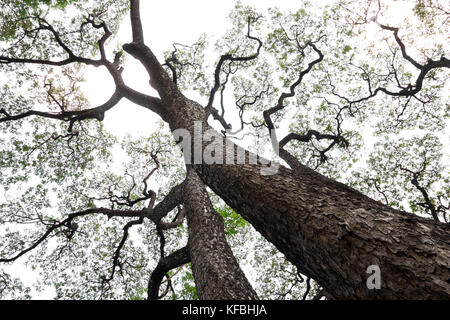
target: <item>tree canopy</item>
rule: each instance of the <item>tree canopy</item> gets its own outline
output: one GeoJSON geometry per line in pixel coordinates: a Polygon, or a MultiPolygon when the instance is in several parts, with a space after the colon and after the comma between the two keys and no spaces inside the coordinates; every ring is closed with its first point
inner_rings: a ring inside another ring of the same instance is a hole
{"type": "MultiPolygon", "coordinates": [[[[264,8],[251,1],[237,2],[229,17],[229,28],[220,35],[201,34],[194,43],[179,43],[177,38],[171,48],[144,56],[133,46],[144,41],[152,48],[152,34],[161,33],[167,28],[187,28],[170,19],[170,12],[159,13],[168,17],[167,24],[156,30],[142,30],[141,20],[132,15],[139,10],[139,1],[37,0],[18,1],[2,0],[0,14],[0,237],[0,298],[29,298],[32,291],[13,270],[24,263],[39,274],[33,288],[35,294],[51,286],[57,299],[146,299],[148,295],[165,299],[197,299],[197,291],[189,258],[175,268],[164,269],[174,255],[184,256],[189,235],[185,204],[175,200],[187,173],[182,152],[171,134],[172,125],[161,101],[167,98],[163,90],[152,90],[167,77],[187,97],[203,108],[212,127],[245,148],[293,168],[293,159],[390,207],[445,224],[449,222],[450,207],[449,134],[449,45],[448,41],[450,8],[446,1],[432,0],[389,1],[333,1],[320,5],[305,1],[293,4],[291,10],[264,8]],[[117,137],[113,128],[107,129],[108,113],[128,100],[160,118],[160,122],[145,137],[134,134],[117,137]],[[106,69],[115,86],[103,103],[94,106],[83,90],[83,83],[91,74],[106,69]],[[149,83],[138,85],[123,76],[130,63],[138,59],[150,75],[149,83]],[[165,72],[161,76],[148,68],[145,60],[158,59],[165,72]],[[117,34],[125,24],[132,27],[125,40],[117,34]]],[[[238,262],[260,298],[275,299],[320,299],[324,293],[319,283],[303,274],[271,243],[223,199],[208,188],[208,194],[215,211],[223,218],[225,235],[238,262]]]]}

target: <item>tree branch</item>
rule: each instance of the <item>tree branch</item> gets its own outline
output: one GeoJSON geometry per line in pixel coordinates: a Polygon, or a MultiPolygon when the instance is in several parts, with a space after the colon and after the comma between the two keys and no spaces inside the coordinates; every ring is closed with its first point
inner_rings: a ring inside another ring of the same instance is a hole
{"type": "MultiPolygon", "coordinates": [[[[271,115],[281,110],[285,107],[284,104],[284,100],[294,96],[296,87],[301,83],[305,75],[306,75],[311,71],[314,66],[322,61],[324,56],[320,50],[316,46],[313,42],[309,41],[305,46],[305,48],[309,46],[318,54],[318,58],[309,63],[306,69],[302,70],[299,74],[297,80],[290,85],[289,92],[283,92],[280,96],[275,106],[263,112],[263,116],[268,129],[272,144],[274,150],[279,152],[280,155],[289,153],[287,151],[281,152],[282,148],[280,148],[278,144],[278,140],[275,134],[275,127],[271,118],[271,115]]],[[[294,160],[293,157],[289,157],[290,161],[294,160]]],[[[287,140],[282,142],[287,143],[287,140]]],[[[304,48],[301,49],[304,50],[304,48]]]]}
{"type": "MultiPolygon", "coordinates": [[[[101,214],[105,215],[109,218],[114,217],[137,217],[140,219],[134,221],[140,221],[144,218],[148,218],[153,221],[156,225],[160,225],[160,220],[182,202],[183,196],[183,190],[185,182],[184,182],[171,189],[167,196],[154,207],[146,208],[142,210],[120,210],[105,208],[91,208],[73,213],[69,214],[67,218],[59,222],[54,222],[40,238],[33,242],[33,244],[10,258],[0,258],[0,263],[5,262],[10,262],[14,261],[35,248],[43,242],[55,231],[63,226],[66,226],[71,224],[74,218],[94,214],[101,214]]],[[[168,226],[172,226],[172,222],[168,226]]],[[[134,223],[129,226],[135,225],[134,223]]]]}
{"type": "MultiPolygon", "coordinates": [[[[74,121],[92,118],[97,118],[100,122],[104,116],[104,112],[116,104],[123,96],[137,104],[145,107],[159,114],[163,114],[163,107],[160,99],[143,94],[126,86],[121,75],[123,69],[118,67],[120,54],[116,54],[113,62],[108,61],[104,46],[106,41],[112,34],[105,22],[95,23],[95,14],[90,14],[81,26],[81,30],[85,24],[89,24],[98,29],[103,29],[104,33],[98,42],[101,58],[96,60],[76,56],[66,43],[62,39],[58,31],[43,18],[37,17],[39,24],[38,30],[46,30],[50,31],[58,45],[68,54],[68,58],[58,61],[39,59],[19,58],[0,55],[0,64],[20,63],[31,64],[37,64],[55,66],[62,66],[77,62],[98,67],[99,66],[105,66],[113,78],[116,85],[116,90],[110,100],[103,105],[93,109],[79,111],[63,112],[59,114],[37,111],[30,111],[19,115],[11,116],[3,109],[0,110],[6,117],[0,119],[0,122],[22,119],[29,116],[34,115],[55,119],[70,121],[69,132],[71,129],[74,121]]],[[[134,11],[136,9],[133,3],[139,5],[137,1],[132,1],[132,6],[134,11]]]]}
{"type": "Polygon", "coordinates": [[[68,131],[72,133],[72,128],[75,121],[81,121],[87,119],[96,119],[100,121],[104,120],[104,113],[115,106],[121,100],[122,96],[117,90],[110,98],[107,102],[97,107],[89,109],[78,111],[65,111],[63,110],[59,113],[55,113],[32,110],[19,114],[15,115],[11,115],[3,108],[0,109],[0,114],[4,114],[4,117],[0,118],[0,123],[10,121],[14,121],[26,118],[32,116],[38,116],[46,118],[55,119],[65,121],[69,121],[69,127],[68,131]]]}
{"type": "Polygon", "coordinates": [[[108,277],[103,276],[102,279],[102,285],[103,285],[107,282],[109,282],[114,278],[116,267],[119,266],[122,268],[122,264],[120,262],[120,253],[129,235],[129,230],[132,226],[140,224],[144,223],[143,222],[144,217],[140,217],[139,219],[128,222],[123,228],[123,235],[121,240],[114,254],[113,259],[113,264],[110,276],[108,277]]]}
{"type": "MultiPolygon", "coordinates": [[[[235,57],[231,54],[226,54],[222,55],[218,63],[215,68],[214,77],[215,82],[213,88],[211,89],[208,103],[206,107],[206,117],[207,119],[212,112],[215,95],[220,87],[221,86],[220,75],[222,68],[223,64],[227,61],[234,62],[243,62],[250,61],[255,59],[259,56],[261,48],[263,44],[261,40],[257,38],[250,35],[250,27],[252,21],[256,21],[261,17],[250,17],[249,15],[247,25],[248,29],[247,34],[247,38],[254,40],[258,42],[258,47],[255,53],[249,56],[243,57],[235,57]]],[[[219,114],[216,112],[216,116],[219,114]]]]}
{"type": "Polygon", "coordinates": [[[51,233],[64,226],[70,226],[75,218],[84,216],[92,214],[103,214],[109,217],[144,217],[144,211],[128,210],[116,210],[105,208],[91,208],[84,210],[69,214],[67,218],[59,222],[54,222],[40,238],[35,241],[27,248],[18,253],[14,256],[10,258],[0,258],[0,262],[11,262],[16,260],[25,254],[29,252],[35,248],[47,239],[51,234],[51,233]]]}
{"type": "Polygon", "coordinates": [[[160,220],[179,205],[183,202],[183,194],[184,190],[185,182],[182,183],[172,188],[165,198],[158,203],[150,212],[146,212],[147,217],[151,220],[158,226],[160,220]]]}
{"type": "Polygon", "coordinates": [[[288,92],[283,92],[280,96],[276,105],[268,110],[264,111],[263,115],[269,130],[274,130],[275,128],[273,123],[271,119],[271,115],[277,112],[285,107],[283,104],[285,99],[289,98],[294,96],[296,87],[302,82],[304,76],[310,72],[314,66],[322,61],[324,56],[320,50],[316,47],[314,43],[308,41],[307,46],[311,47],[319,56],[318,58],[313,61],[309,63],[307,68],[299,73],[299,77],[297,79],[290,87],[288,92]]]}
{"type": "Polygon", "coordinates": [[[130,16],[132,31],[133,42],[142,44],[144,43],[144,39],[142,26],[140,12],[140,1],[138,0],[130,0],[130,16]]]}
{"type": "MultiPolygon", "coordinates": [[[[421,91],[423,86],[423,82],[426,76],[431,70],[439,68],[450,68],[450,60],[443,56],[438,60],[428,59],[427,63],[421,64],[407,54],[405,45],[398,35],[399,28],[387,26],[380,23],[374,17],[373,21],[383,29],[393,32],[395,39],[401,50],[403,58],[409,62],[420,71],[419,75],[417,77],[414,85],[409,85],[406,87],[400,87],[400,91],[392,91],[383,87],[379,87],[373,90],[370,85],[370,80],[367,75],[366,81],[369,83],[369,95],[365,97],[355,100],[351,100],[335,93],[333,87],[333,94],[347,101],[350,108],[353,104],[357,104],[368,100],[376,96],[380,92],[381,92],[394,97],[410,97],[415,95],[421,91]]],[[[398,79],[394,68],[393,74],[396,79],[398,86],[398,79]]]]}
{"type": "Polygon", "coordinates": [[[150,277],[148,285],[148,300],[156,300],[160,298],[159,291],[162,280],[167,273],[171,270],[182,266],[185,264],[190,262],[190,259],[188,246],[185,247],[174,252],[168,256],[160,259],[157,266],[153,271],[150,277]]]}

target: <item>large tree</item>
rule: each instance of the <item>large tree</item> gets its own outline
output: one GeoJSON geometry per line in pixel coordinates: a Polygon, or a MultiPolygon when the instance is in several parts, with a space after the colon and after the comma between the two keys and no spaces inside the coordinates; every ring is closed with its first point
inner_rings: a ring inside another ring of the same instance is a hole
{"type": "MultiPolygon", "coordinates": [[[[448,106],[446,94],[449,63],[441,34],[448,34],[448,10],[442,2],[420,1],[404,6],[413,10],[406,21],[388,21],[392,8],[380,1],[339,1],[320,9],[307,2],[288,14],[273,8],[264,13],[238,3],[230,16],[232,27],[215,45],[220,54],[209,69],[206,36],[191,45],[176,43],[158,59],[152,48],[152,32],[144,32],[139,0],[124,1],[47,0],[11,1],[1,2],[0,64],[3,80],[0,111],[1,147],[0,165],[3,190],[0,220],[3,239],[0,249],[0,263],[12,263],[27,255],[32,266],[41,268],[44,283],[53,283],[59,298],[80,298],[149,297],[198,297],[202,299],[255,299],[270,296],[270,286],[265,285],[272,276],[280,298],[288,296],[303,282],[307,286],[292,297],[324,296],[330,299],[423,299],[450,298],[450,245],[448,168],[442,163],[448,106]],[[162,124],[149,138],[126,137],[121,144],[127,161],[118,171],[114,169],[112,148],[118,141],[100,125],[106,114],[127,100],[160,117],[162,124]],[[92,107],[79,86],[87,68],[106,69],[116,86],[105,103],[92,107]],[[149,80],[147,91],[134,89],[131,81],[125,81],[124,60],[137,59],[149,80]],[[263,282],[254,284],[240,266],[242,250],[255,251],[256,270],[271,261],[271,267],[256,278],[263,282]],[[132,28],[127,43],[113,42],[123,15],[132,28]],[[377,267],[382,278],[379,288],[371,288],[367,281],[371,267],[377,267]],[[250,136],[258,140],[258,145],[243,148],[236,139],[250,136]],[[264,151],[277,153],[271,162],[256,154],[264,151]],[[262,236],[247,242],[250,225],[262,236]],[[184,270],[181,285],[173,285],[178,271],[184,270]],[[366,148],[378,139],[371,150],[366,148]]],[[[2,270],[0,296],[27,290],[2,270]]]]}

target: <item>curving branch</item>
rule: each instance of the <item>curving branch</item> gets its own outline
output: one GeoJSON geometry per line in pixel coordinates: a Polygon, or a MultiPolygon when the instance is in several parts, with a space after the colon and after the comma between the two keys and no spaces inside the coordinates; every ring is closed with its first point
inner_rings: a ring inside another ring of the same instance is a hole
{"type": "Polygon", "coordinates": [[[19,114],[15,115],[11,115],[3,108],[0,109],[0,114],[4,115],[0,119],[0,123],[10,121],[15,121],[23,119],[32,116],[39,116],[45,118],[60,120],[69,122],[68,132],[72,132],[73,125],[76,121],[80,121],[88,119],[96,119],[99,121],[103,121],[105,112],[114,107],[121,99],[123,97],[119,91],[116,91],[110,98],[107,102],[97,107],[89,109],[77,111],[68,111],[62,110],[61,112],[57,113],[48,112],[32,110],[19,114]]]}
{"type": "Polygon", "coordinates": [[[148,284],[148,300],[156,300],[161,298],[163,296],[159,296],[160,287],[163,279],[167,274],[170,270],[180,267],[190,262],[189,248],[187,246],[174,252],[168,256],[160,259],[157,266],[153,271],[150,277],[148,284]]]}
{"type": "Polygon", "coordinates": [[[304,294],[302,298],[302,300],[306,300],[311,289],[311,279],[309,276],[306,281],[306,288],[304,294]]]}
{"type": "Polygon", "coordinates": [[[435,221],[440,222],[438,215],[438,211],[436,207],[430,197],[425,187],[424,187],[419,183],[419,179],[425,169],[424,165],[423,169],[415,172],[403,167],[401,165],[399,166],[400,170],[410,173],[412,176],[411,182],[416,189],[420,192],[425,202],[419,203],[416,204],[418,205],[429,211],[435,221]]]}
{"type": "Polygon", "coordinates": [[[101,278],[102,282],[102,286],[114,279],[115,272],[117,267],[120,267],[122,270],[122,264],[120,260],[120,254],[128,238],[130,228],[136,225],[141,224],[143,223],[144,217],[140,217],[139,219],[128,222],[123,228],[123,233],[122,238],[120,242],[115,251],[113,258],[113,263],[111,272],[109,276],[110,277],[102,276],[101,278]]]}
{"type": "MultiPolygon", "coordinates": [[[[45,19],[41,17],[37,16],[38,26],[34,31],[38,33],[42,30],[47,30],[52,34],[53,38],[59,46],[69,56],[65,59],[57,61],[42,59],[35,59],[23,58],[11,57],[0,55],[0,64],[20,63],[31,64],[37,64],[55,66],[62,66],[77,62],[97,67],[103,65],[105,57],[101,59],[96,60],[82,57],[75,55],[68,45],[63,41],[59,32],[49,23],[45,19]]],[[[105,27],[105,34],[99,42],[99,47],[104,50],[103,44],[106,40],[111,34],[111,33],[107,28],[105,24],[102,25],[105,27]]]]}
{"type": "Polygon", "coordinates": [[[109,196],[105,197],[95,198],[90,198],[90,200],[108,200],[112,204],[113,208],[115,205],[132,207],[138,203],[150,199],[149,205],[146,209],[149,213],[152,210],[156,199],[156,193],[152,190],[148,190],[148,186],[147,181],[160,167],[160,163],[157,157],[159,150],[155,152],[150,152],[150,156],[155,162],[156,166],[146,175],[142,181],[143,185],[142,196],[140,197],[133,197],[132,194],[133,190],[138,186],[134,177],[134,176],[125,171],[124,175],[130,177],[132,182],[131,186],[128,190],[126,196],[120,196],[114,195],[112,189],[116,184],[108,188],[108,192],[109,196]]]}
{"type": "Polygon", "coordinates": [[[302,81],[305,75],[306,75],[311,71],[314,66],[322,61],[324,56],[321,51],[317,48],[315,44],[311,42],[307,42],[306,46],[310,46],[319,56],[319,57],[308,64],[307,68],[299,73],[299,76],[295,82],[291,84],[290,89],[289,87],[289,92],[283,92],[280,96],[275,106],[263,112],[264,119],[268,128],[270,132],[275,129],[275,127],[271,118],[271,115],[281,110],[285,107],[284,104],[285,99],[295,96],[295,90],[302,81]]]}
{"type": "Polygon", "coordinates": [[[417,190],[419,190],[422,195],[423,199],[424,197],[424,202],[422,203],[417,203],[417,205],[419,205],[423,207],[424,208],[429,210],[432,216],[435,221],[440,222],[439,218],[437,213],[438,213],[437,209],[430,198],[430,197],[427,191],[424,187],[419,184],[418,178],[418,174],[414,174],[412,180],[411,178],[411,183],[415,186],[417,190]]]}
{"type": "Polygon", "coordinates": [[[214,85],[211,90],[208,102],[205,108],[205,119],[208,119],[211,114],[214,116],[214,119],[219,120],[225,129],[231,129],[231,127],[223,118],[223,112],[220,116],[218,112],[213,106],[215,96],[220,87],[225,85],[228,80],[228,74],[225,83],[221,83],[220,76],[223,66],[225,62],[229,62],[230,64],[234,62],[245,62],[250,61],[255,59],[259,56],[261,48],[263,44],[261,40],[258,38],[250,35],[251,27],[251,22],[256,22],[261,18],[260,16],[256,17],[250,17],[249,15],[247,25],[247,38],[252,40],[257,41],[258,45],[256,52],[252,55],[235,57],[231,54],[225,54],[220,57],[219,61],[216,66],[214,74],[214,85]]]}
{"type": "Polygon", "coordinates": [[[450,68],[450,60],[442,56],[440,60],[436,60],[428,59],[427,64],[420,64],[410,56],[407,54],[405,45],[404,44],[398,35],[399,28],[387,26],[380,23],[374,20],[382,29],[393,32],[395,39],[401,50],[403,58],[409,62],[415,67],[421,71],[416,80],[416,84],[407,87],[398,92],[392,92],[387,90],[383,88],[378,88],[374,93],[376,94],[377,90],[381,91],[389,95],[398,96],[411,96],[417,93],[422,89],[423,81],[428,72],[433,69],[440,68],[450,68]]]}
{"type": "Polygon", "coordinates": [[[165,257],[165,245],[166,241],[165,236],[163,231],[166,230],[175,228],[179,225],[182,224],[185,216],[185,212],[184,208],[183,208],[178,205],[178,212],[172,222],[165,222],[160,219],[156,224],[156,229],[158,236],[160,240],[160,253],[161,259],[165,257]]]}
{"type": "Polygon", "coordinates": [[[167,57],[163,66],[167,66],[170,70],[172,74],[172,79],[175,84],[178,84],[178,80],[182,77],[183,68],[187,67],[191,67],[200,69],[201,65],[198,63],[196,61],[199,47],[203,46],[205,44],[199,41],[195,43],[191,46],[178,43],[171,44],[174,49],[168,58],[167,57]],[[177,54],[179,50],[177,46],[183,47],[193,51],[193,56],[192,61],[183,62],[178,59],[177,54]]]}
{"type": "Polygon", "coordinates": [[[165,258],[165,245],[166,241],[165,236],[163,231],[166,230],[175,228],[179,225],[183,223],[184,218],[185,214],[184,208],[183,208],[178,205],[177,204],[178,209],[178,212],[173,221],[168,223],[163,221],[162,220],[162,219],[155,221],[157,234],[160,240],[160,254],[161,258],[165,258]]]}
{"type": "Polygon", "coordinates": [[[101,23],[97,23],[96,24],[95,19],[98,15],[99,14],[89,14],[87,18],[86,17],[86,22],[83,23],[80,28],[82,34],[82,30],[85,24],[90,24],[93,28],[98,29],[103,29],[104,34],[103,35],[98,41],[99,48],[101,56],[101,60],[105,61],[107,59],[106,56],[104,45],[107,40],[112,34],[107,25],[104,21],[99,22],[101,23]]]}
{"type": "MultiPolygon", "coordinates": [[[[91,208],[88,209],[69,214],[67,218],[61,221],[55,221],[46,231],[40,238],[36,240],[27,248],[21,251],[12,257],[10,258],[0,258],[0,263],[12,262],[16,260],[25,254],[29,252],[38,246],[51,236],[51,234],[61,228],[67,226],[69,227],[73,225],[73,221],[75,218],[93,214],[102,214],[108,216],[108,218],[115,217],[145,217],[145,212],[141,210],[116,210],[105,208],[91,208]]],[[[75,231],[72,227],[72,231],[75,231]]]]}
{"type": "MultiPolygon", "coordinates": [[[[261,127],[265,124],[264,123],[260,124],[254,124],[252,121],[247,123],[244,119],[244,112],[247,107],[256,104],[264,95],[268,96],[272,93],[268,84],[267,87],[263,88],[261,91],[256,94],[250,95],[246,93],[239,98],[235,102],[236,107],[239,109],[239,113],[238,113],[240,121],[240,126],[237,130],[228,132],[231,135],[235,135],[242,131],[245,125],[250,125],[254,127],[254,128],[261,127]]],[[[262,82],[268,83],[268,75],[266,75],[266,79],[262,82]]],[[[223,103],[222,104],[222,116],[224,112],[223,103]]],[[[221,98],[224,97],[222,93],[221,98]]]]}
{"type": "Polygon", "coordinates": [[[157,225],[159,224],[161,219],[183,202],[183,194],[185,185],[185,181],[180,184],[172,188],[162,201],[157,204],[150,210],[145,211],[146,216],[157,225]]]}
{"type": "Polygon", "coordinates": [[[376,191],[382,195],[384,199],[384,203],[387,205],[389,205],[389,200],[387,194],[388,190],[382,190],[378,183],[378,179],[369,178],[367,182],[369,185],[370,187],[369,181],[372,183],[376,190],[376,191]]]}
{"type": "MultiPolygon", "coordinates": [[[[408,84],[406,87],[401,85],[397,76],[397,72],[392,61],[391,66],[393,70],[388,74],[393,76],[400,90],[394,91],[381,86],[374,89],[372,88],[369,76],[363,69],[363,78],[368,84],[368,88],[369,94],[366,96],[355,100],[351,100],[335,92],[335,87],[332,85],[332,93],[336,96],[344,100],[348,103],[350,108],[354,105],[368,100],[374,97],[380,92],[393,97],[414,97],[419,100],[415,95],[422,90],[424,80],[431,70],[441,68],[450,68],[450,60],[443,56],[438,60],[428,59],[426,63],[422,64],[413,59],[406,51],[406,46],[400,38],[398,34],[400,28],[384,25],[378,22],[375,17],[371,20],[373,21],[384,30],[393,32],[394,37],[402,53],[402,57],[410,63],[417,69],[420,71],[415,81],[415,84],[408,84]]],[[[395,58],[395,52],[393,52],[393,58],[395,58]]]]}
{"type": "Polygon", "coordinates": [[[321,161],[323,162],[327,160],[326,152],[332,149],[336,144],[346,148],[349,144],[345,138],[339,134],[336,135],[332,134],[322,134],[315,130],[308,130],[306,134],[302,135],[295,133],[290,133],[279,142],[279,148],[283,148],[289,141],[296,140],[302,142],[309,142],[314,136],[318,140],[324,140],[324,139],[332,141],[329,146],[322,150],[318,150],[320,154],[321,161]]]}
{"type": "Polygon", "coordinates": [[[400,164],[397,165],[397,168],[411,175],[411,183],[421,194],[424,200],[423,202],[415,203],[419,206],[429,211],[431,215],[436,222],[441,222],[439,218],[439,213],[441,213],[445,220],[445,212],[447,208],[440,203],[437,207],[435,203],[431,198],[427,190],[424,186],[420,184],[419,180],[422,175],[425,171],[427,166],[428,161],[425,156],[422,163],[422,167],[418,170],[414,171],[405,167],[400,164]]]}
{"type": "MultiPolygon", "coordinates": [[[[312,41],[308,41],[304,47],[300,48],[303,56],[303,51],[308,45],[318,54],[318,58],[312,61],[308,64],[307,68],[301,71],[297,79],[289,88],[289,92],[283,92],[278,99],[277,104],[273,107],[263,112],[263,116],[271,138],[272,145],[275,151],[279,151],[280,157],[284,160],[293,168],[298,166],[297,161],[294,157],[290,156],[290,154],[280,146],[277,138],[275,134],[275,126],[270,116],[285,108],[284,101],[288,98],[295,96],[295,90],[301,83],[306,75],[311,71],[314,66],[322,61],[324,57],[323,54],[312,41]],[[291,165],[290,162],[294,163],[291,165]]],[[[293,133],[289,135],[282,140],[283,146],[292,139],[303,140],[309,141],[313,135],[323,137],[316,131],[310,130],[304,137],[293,133]]],[[[337,139],[333,138],[333,142],[337,139]]],[[[319,38],[316,42],[321,40],[319,38]]]]}
{"type": "Polygon", "coordinates": [[[161,230],[166,230],[175,228],[181,224],[182,224],[185,216],[185,209],[179,206],[178,207],[178,212],[173,221],[171,222],[165,222],[161,220],[159,221],[158,226],[161,230]]]}

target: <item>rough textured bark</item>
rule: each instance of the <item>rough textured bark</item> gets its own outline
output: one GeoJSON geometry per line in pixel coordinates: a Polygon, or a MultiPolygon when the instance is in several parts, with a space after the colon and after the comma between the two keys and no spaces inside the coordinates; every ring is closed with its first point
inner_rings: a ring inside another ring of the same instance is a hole
{"type": "Polygon", "coordinates": [[[223,219],[213,208],[206,190],[202,182],[194,170],[189,170],[186,181],[185,194],[185,206],[189,229],[189,251],[192,263],[192,268],[199,299],[210,299],[214,300],[223,299],[242,299],[249,300],[258,298],[244,274],[240,268],[225,238],[223,219]]]}
{"type": "Polygon", "coordinates": [[[300,174],[284,168],[275,176],[261,176],[254,166],[247,165],[235,166],[212,166],[198,166],[198,171],[204,182],[208,185],[270,241],[303,273],[315,279],[336,298],[348,299],[357,298],[400,298],[407,299],[450,298],[450,226],[394,210],[374,201],[351,189],[323,178],[307,170],[300,174]],[[380,290],[368,290],[366,284],[366,268],[374,263],[381,268],[382,285],[380,290]]]}
{"type": "MultiPolygon", "coordinates": [[[[261,165],[236,165],[216,164],[208,165],[203,163],[194,166],[202,181],[207,185],[255,227],[266,239],[272,243],[304,274],[313,278],[336,299],[435,299],[450,298],[450,226],[395,210],[371,199],[351,188],[329,179],[298,163],[294,171],[282,166],[276,175],[261,175],[261,165]],[[366,284],[368,267],[374,264],[380,266],[382,284],[380,290],[369,290],[366,284]]],[[[169,123],[172,128],[186,128],[193,134],[193,120],[202,120],[202,112],[198,104],[187,99],[177,98],[177,108],[169,108],[169,123]]],[[[204,122],[204,130],[209,128],[204,122]]]]}

